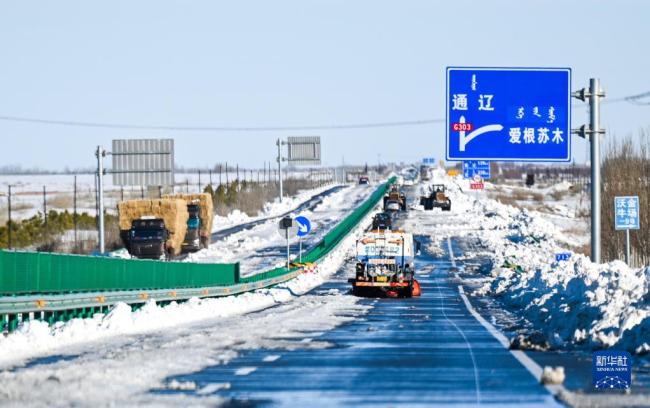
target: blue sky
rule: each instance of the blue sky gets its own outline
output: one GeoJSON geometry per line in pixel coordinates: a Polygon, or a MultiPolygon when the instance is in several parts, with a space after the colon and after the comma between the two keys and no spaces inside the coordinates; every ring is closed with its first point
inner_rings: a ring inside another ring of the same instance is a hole
{"type": "MultiPolygon", "coordinates": [[[[342,124],[444,118],[445,66],[544,66],[572,67],[574,90],[587,85],[589,76],[599,77],[609,97],[616,98],[650,91],[648,50],[650,2],[638,1],[400,1],[113,1],[3,2],[0,14],[0,116],[15,116],[72,121],[187,126],[264,126],[342,124]]],[[[108,147],[112,138],[175,137],[178,164],[207,166],[225,160],[245,166],[259,166],[273,158],[275,137],[321,135],[325,164],[377,162],[380,154],[382,161],[415,161],[425,156],[444,157],[444,124],[375,129],[296,132],[183,132],[85,128],[0,121],[0,165],[15,164],[53,169],[93,165],[93,147],[100,143],[108,147]]],[[[650,126],[650,107],[621,102],[603,106],[602,124],[618,138],[650,126]]],[[[586,160],[587,142],[575,139],[572,151],[577,162],[586,160]]],[[[586,110],[574,109],[573,127],[587,121],[586,110]]]]}

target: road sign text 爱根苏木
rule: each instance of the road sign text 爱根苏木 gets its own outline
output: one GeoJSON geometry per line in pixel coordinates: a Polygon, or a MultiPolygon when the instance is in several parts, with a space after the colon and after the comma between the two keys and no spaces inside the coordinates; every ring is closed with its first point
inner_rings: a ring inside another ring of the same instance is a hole
{"type": "Polygon", "coordinates": [[[463,170],[463,177],[466,179],[472,179],[477,175],[481,177],[481,179],[486,180],[490,179],[491,175],[490,170],[490,162],[481,160],[472,160],[468,161],[464,161],[462,166],[463,170]]]}
{"type": "Polygon", "coordinates": [[[514,68],[448,67],[446,75],[447,88],[446,97],[446,160],[537,161],[566,162],[571,160],[571,70],[567,68],[514,68]]]}
{"type": "Polygon", "coordinates": [[[639,210],[639,200],[638,196],[623,196],[621,197],[615,197],[614,209],[615,211],[615,230],[640,229],[639,210]]]}

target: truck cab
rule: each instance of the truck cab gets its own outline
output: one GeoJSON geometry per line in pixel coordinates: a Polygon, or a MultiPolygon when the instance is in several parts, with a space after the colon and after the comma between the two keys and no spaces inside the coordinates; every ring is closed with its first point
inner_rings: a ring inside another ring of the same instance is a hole
{"type": "Polygon", "coordinates": [[[202,248],[200,232],[201,225],[200,212],[200,205],[197,203],[192,203],[187,206],[189,216],[187,222],[187,230],[184,241],[182,244],[182,250],[185,252],[196,252],[202,248]]]}
{"type": "Polygon", "coordinates": [[[128,245],[129,253],[137,258],[152,259],[163,259],[167,258],[166,242],[169,236],[169,233],[165,225],[164,220],[155,218],[147,218],[143,217],[132,221],[132,226],[129,232],[129,240],[128,245]]]}

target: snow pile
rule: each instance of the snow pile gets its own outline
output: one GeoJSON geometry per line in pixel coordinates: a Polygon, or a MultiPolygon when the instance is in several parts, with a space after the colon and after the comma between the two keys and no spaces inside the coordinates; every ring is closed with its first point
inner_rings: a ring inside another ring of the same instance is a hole
{"type": "MultiPolygon", "coordinates": [[[[464,232],[479,239],[495,266],[486,282],[474,295],[489,295],[497,297],[513,312],[525,318],[533,327],[514,340],[513,345],[542,348],[579,347],[615,347],[637,353],[650,352],[650,269],[633,269],[618,261],[595,265],[584,255],[573,253],[568,261],[555,261],[555,253],[568,252],[564,246],[571,241],[554,224],[543,219],[542,214],[512,207],[484,197],[479,202],[470,194],[462,194],[459,188],[448,188],[452,203],[452,211],[466,211],[464,217],[471,220],[478,230],[464,232]]],[[[438,174],[447,185],[463,186],[463,181],[438,174]]],[[[457,236],[463,232],[452,231],[457,236]]]]}
{"type": "Polygon", "coordinates": [[[213,221],[212,232],[218,231],[229,227],[251,221],[251,217],[237,209],[235,209],[227,215],[223,216],[215,215],[213,221]]]}

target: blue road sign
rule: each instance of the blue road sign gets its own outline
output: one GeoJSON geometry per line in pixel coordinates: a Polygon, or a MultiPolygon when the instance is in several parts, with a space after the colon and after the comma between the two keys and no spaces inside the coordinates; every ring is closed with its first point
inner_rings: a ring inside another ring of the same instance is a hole
{"type": "Polygon", "coordinates": [[[486,180],[490,179],[491,175],[490,168],[490,162],[481,160],[472,160],[468,161],[463,161],[463,177],[466,179],[473,179],[477,175],[486,180]]]}
{"type": "Polygon", "coordinates": [[[305,217],[303,216],[299,216],[294,219],[298,227],[296,235],[299,237],[303,237],[307,235],[311,230],[311,222],[305,217]]]}
{"type": "Polygon", "coordinates": [[[601,350],[593,353],[592,368],[592,383],[595,388],[600,389],[628,389],[631,385],[631,372],[632,358],[629,352],[610,350],[601,350]]]}
{"type": "Polygon", "coordinates": [[[556,262],[567,261],[570,259],[571,255],[572,254],[568,252],[564,252],[562,253],[556,253],[555,256],[556,262]]]}
{"type": "Polygon", "coordinates": [[[423,158],[422,161],[423,164],[427,164],[431,165],[435,164],[435,158],[429,157],[425,158],[423,158]]]}
{"type": "Polygon", "coordinates": [[[621,197],[615,197],[615,230],[640,229],[639,210],[639,200],[638,196],[623,196],[621,197]]]}
{"type": "Polygon", "coordinates": [[[448,67],[446,75],[446,160],[536,161],[566,162],[571,160],[571,68],[494,68],[448,67]]]}

